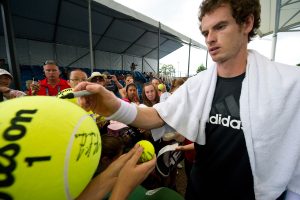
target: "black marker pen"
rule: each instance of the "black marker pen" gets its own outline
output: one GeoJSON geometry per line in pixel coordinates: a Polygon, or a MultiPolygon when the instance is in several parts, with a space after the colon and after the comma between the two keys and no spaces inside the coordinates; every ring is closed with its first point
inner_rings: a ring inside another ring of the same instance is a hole
{"type": "Polygon", "coordinates": [[[86,90],[81,90],[83,91],[72,92],[64,95],[59,98],[64,99],[70,99],[78,97],[85,96],[93,94],[93,93],[86,90]]]}

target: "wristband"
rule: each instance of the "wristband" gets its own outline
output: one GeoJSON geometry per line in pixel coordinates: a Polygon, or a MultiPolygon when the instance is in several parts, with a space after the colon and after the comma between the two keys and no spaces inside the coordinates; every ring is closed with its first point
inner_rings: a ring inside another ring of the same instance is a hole
{"type": "Polygon", "coordinates": [[[122,100],[119,101],[121,101],[121,105],[117,111],[110,116],[106,117],[107,120],[113,120],[124,123],[125,124],[131,124],[135,119],[137,115],[137,109],[136,105],[128,103],[122,100]]]}

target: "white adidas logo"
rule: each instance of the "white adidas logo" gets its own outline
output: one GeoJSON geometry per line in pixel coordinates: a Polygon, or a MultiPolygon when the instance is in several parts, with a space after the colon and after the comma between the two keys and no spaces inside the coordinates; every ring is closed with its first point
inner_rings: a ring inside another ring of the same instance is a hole
{"type": "Polygon", "coordinates": [[[230,127],[234,129],[238,129],[238,130],[242,129],[242,125],[241,120],[232,119],[231,121],[231,116],[225,117],[222,118],[222,114],[216,114],[215,116],[211,116],[209,119],[209,122],[212,124],[218,124],[226,127],[230,127]]]}

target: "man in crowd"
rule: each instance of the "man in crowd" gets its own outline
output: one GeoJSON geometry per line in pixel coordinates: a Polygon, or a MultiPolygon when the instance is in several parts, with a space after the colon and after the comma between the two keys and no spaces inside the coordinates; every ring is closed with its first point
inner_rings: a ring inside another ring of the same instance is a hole
{"type": "Polygon", "coordinates": [[[23,96],[27,95],[24,92],[16,90],[11,89],[10,87],[13,77],[9,72],[3,69],[0,69],[0,102],[10,99],[23,96]]]}
{"type": "Polygon", "coordinates": [[[119,90],[123,88],[123,87],[120,83],[115,75],[112,75],[108,72],[103,72],[103,73],[105,76],[106,86],[105,84],[106,89],[113,92],[117,97],[121,97],[119,93],[119,90]]]}
{"type": "Polygon", "coordinates": [[[60,78],[60,71],[55,61],[51,60],[47,60],[49,61],[46,61],[43,67],[43,68],[46,78],[38,82],[39,83],[35,82],[31,84],[31,88],[29,91],[29,95],[34,95],[51,96],[55,96],[61,91],[67,88],[70,88],[70,86],[66,80],[60,78]]]}
{"type": "Polygon", "coordinates": [[[88,78],[88,81],[94,83],[96,83],[102,85],[104,87],[106,87],[106,83],[105,79],[106,77],[105,75],[100,73],[101,72],[92,72],[91,76],[88,78]]]}
{"type": "Polygon", "coordinates": [[[68,83],[71,87],[71,88],[75,88],[75,86],[81,82],[86,81],[87,81],[88,78],[86,72],[85,72],[82,70],[78,68],[71,70],[68,77],[69,78],[68,83]]]}

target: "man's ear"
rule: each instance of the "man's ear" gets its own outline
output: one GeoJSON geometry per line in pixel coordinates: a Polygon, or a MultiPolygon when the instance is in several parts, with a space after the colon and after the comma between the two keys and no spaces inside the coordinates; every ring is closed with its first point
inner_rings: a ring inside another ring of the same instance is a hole
{"type": "Polygon", "coordinates": [[[246,19],[244,23],[244,27],[245,31],[247,34],[250,33],[253,28],[254,21],[254,17],[252,13],[251,15],[249,15],[246,19]]]}

